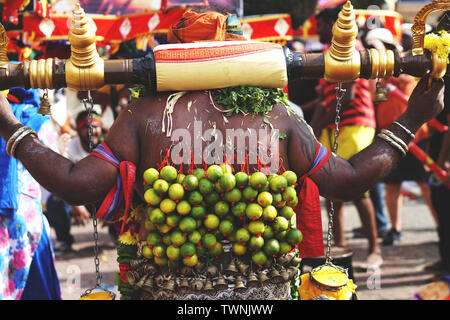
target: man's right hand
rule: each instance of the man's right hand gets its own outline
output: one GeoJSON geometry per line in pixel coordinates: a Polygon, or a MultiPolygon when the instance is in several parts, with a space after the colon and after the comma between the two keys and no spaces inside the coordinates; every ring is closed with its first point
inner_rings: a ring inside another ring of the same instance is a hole
{"type": "Polygon", "coordinates": [[[404,114],[403,119],[407,119],[409,123],[407,125],[411,130],[417,131],[423,124],[436,117],[443,109],[444,105],[443,101],[444,93],[444,83],[443,79],[432,79],[430,87],[428,77],[424,77],[419,81],[411,95],[408,102],[408,107],[404,114]]]}

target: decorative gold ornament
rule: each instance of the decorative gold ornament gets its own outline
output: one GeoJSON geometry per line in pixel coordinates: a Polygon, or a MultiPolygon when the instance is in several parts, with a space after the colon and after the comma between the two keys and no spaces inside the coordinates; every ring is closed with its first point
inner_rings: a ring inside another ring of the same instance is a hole
{"type": "Polygon", "coordinates": [[[51,106],[50,102],[48,98],[48,90],[46,89],[44,89],[44,93],[42,98],[41,100],[40,107],[38,111],[39,114],[44,115],[51,115],[51,106]]]}
{"type": "Polygon", "coordinates": [[[432,0],[429,4],[425,5],[416,15],[414,19],[414,23],[411,29],[412,33],[413,41],[412,51],[413,55],[424,55],[424,42],[426,21],[430,13],[440,10],[450,10],[450,2],[447,0],[432,0]]]}
{"type": "Polygon", "coordinates": [[[47,59],[31,60],[29,63],[29,75],[30,87],[34,89],[40,88],[43,89],[54,89],[53,82],[53,68],[54,58],[49,58],[47,59]]]}
{"type": "Polygon", "coordinates": [[[355,16],[351,2],[347,1],[338,16],[338,18],[333,27],[333,36],[331,45],[329,49],[325,51],[324,55],[325,63],[325,70],[324,79],[330,82],[336,82],[351,81],[359,77],[360,73],[361,65],[360,53],[356,50],[356,39],[358,31],[355,16]]]}
{"type": "Polygon", "coordinates": [[[374,97],[374,103],[376,104],[387,101],[389,99],[387,99],[385,90],[382,86],[380,81],[378,80],[376,83],[376,89],[374,97]]]}
{"type": "Polygon", "coordinates": [[[6,67],[9,62],[9,60],[7,56],[7,48],[9,43],[9,39],[6,34],[6,31],[3,25],[0,24],[0,67],[6,67]]]}
{"type": "Polygon", "coordinates": [[[212,283],[211,279],[208,277],[206,280],[205,284],[203,288],[203,292],[204,290],[205,292],[210,294],[211,293],[215,291],[213,286],[212,283]]]}
{"type": "Polygon", "coordinates": [[[72,24],[68,35],[71,46],[71,55],[70,59],[66,61],[66,82],[68,87],[82,91],[98,89],[104,85],[104,62],[100,57],[96,49],[95,38],[95,32],[90,24],[88,19],[85,14],[84,10],[77,4],[73,12],[72,20],[72,24]]]}
{"type": "Polygon", "coordinates": [[[247,286],[250,287],[257,287],[259,284],[259,280],[255,272],[251,272],[247,279],[247,286]]]}
{"type": "Polygon", "coordinates": [[[223,274],[219,274],[219,275],[214,285],[214,289],[219,290],[224,290],[228,288],[228,285],[225,279],[222,275],[223,274]]]}
{"type": "Polygon", "coordinates": [[[239,293],[245,292],[247,290],[246,286],[245,286],[241,276],[239,275],[237,275],[235,280],[234,287],[234,291],[235,291],[239,293]]]}

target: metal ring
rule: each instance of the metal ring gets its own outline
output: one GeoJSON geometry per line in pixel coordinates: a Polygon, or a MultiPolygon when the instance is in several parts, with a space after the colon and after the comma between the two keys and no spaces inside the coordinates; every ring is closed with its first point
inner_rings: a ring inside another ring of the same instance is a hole
{"type": "Polygon", "coordinates": [[[45,59],[40,59],[38,60],[37,61],[37,79],[36,77],[37,83],[37,87],[40,88],[45,88],[45,59]]]}
{"type": "Polygon", "coordinates": [[[47,89],[53,89],[53,58],[47,58],[45,64],[45,77],[44,81],[47,89]]]}
{"type": "Polygon", "coordinates": [[[372,65],[372,70],[371,79],[378,78],[379,62],[379,55],[378,50],[374,49],[369,49],[372,65]]]}
{"type": "Polygon", "coordinates": [[[387,50],[386,55],[387,59],[386,70],[386,76],[389,77],[394,75],[395,61],[395,56],[393,51],[391,50],[387,50]]]}
{"type": "Polygon", "coordinates": [[[381,78],[385,78],[386,76],[386,67],[387,61],[386,50],[382,49],[381,49],[378,50],[379,56],[379,60],[378,77],[381,78]]]}
{"type": "Polygon", "coordinates": [[[36,85],[37,69],[37,60],[31,60],[29,66],[29,73],[30,87],[34,89],[36,89],[36,85]]]}

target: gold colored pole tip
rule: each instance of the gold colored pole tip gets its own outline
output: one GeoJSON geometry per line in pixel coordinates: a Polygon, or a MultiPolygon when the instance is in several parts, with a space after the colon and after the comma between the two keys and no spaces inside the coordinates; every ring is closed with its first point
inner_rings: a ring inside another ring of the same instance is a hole
{"type": "Polygon", "coordinates": [[[7,56],[7,49],[9,41],[9,39],[6,34],[6,31],[3,25],[0,22],[0,64],[3,65],[9,62],[9,60],[7,56]]]}

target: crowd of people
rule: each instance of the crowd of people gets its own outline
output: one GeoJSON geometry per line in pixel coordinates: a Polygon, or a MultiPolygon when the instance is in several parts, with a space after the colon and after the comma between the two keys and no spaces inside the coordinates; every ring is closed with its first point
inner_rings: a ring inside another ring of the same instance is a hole
{"type": "MultiPolygon", "coordinates": [[[[139,141],[164,141],[162,135],[155,134],[151,137],[139,137],[140,119],[156,119],[148,108],[137,108],[145,104],[155,105],[154,111],[163,108],[160,97],[146,97],[133,106],[137,116],[131,120],[121,117],[115,106],[100,106],[90,115],[83,107],[68,118],[69,126],[59,126],[51,117],[38,114],[39,98],[37,91],[17,88],[2,96],[0,112],[1,143],[0,147],[0,181],[2,187],[0,205],[0,299],[61,299],[61,293],[54,265],[53,254],[62,255],[70,251],[75,240],[71,233],[72,224],[84,224],[91,219],[95,208],[88,204],[102,198],[116,181],[117,172],[114,166],[89,156],[91,150],[104,141],[120,156],[136,163],[150,166],[158,161],[157,156],[139,149],[139,141]],[[32,128],[40,140],[24,139],[12,153],[17,159],[7,154],[7,142],[21,126],[19,122],[32,128]],[[115,126],[109,135],[102,116],[109,107],[115,114],[115,126]],[[54,228],[57,244],[53,246],[50,228],[54,228]],[[67,196],[76,189],[77,195],[67,196]]],[[[335,212],[334,245],[345,246],[343,205],[349,195],[343,193],[342,183],[354,184],[358,190],[370,184],[374,186],[352,201],[358,210],[363,228],[354,231],[368,239],[368,254],[364,265],[366,269],[379,267],[383,264],[382,246],[395,245],[401,241],[402,229],[402,181],[414,181],[419,185],[423,198],[436,222],[441,260],[428,266],[428,270],[450,273],[450,227],[448,210],[450,190],[429,171],[418,159],[409,154],[397,163],[398,155],[389,145],[374,139],[382,129],[396,127],[391,131],[410,140],[402,123],[396,121],[401,116],[420,127],[415,142],[430,154],[443,169],[450,173],[449,132],[431,134],[425,120],[436,119],[446,125],[450,124],[449,79],[445,76],[445,110],[430,106],[427,115],[421,108],[423,103],[439,102],[439,94],[442,84],[435,81],[428,91],[412,77],[403,75],[398,78],[375,80],[360,79],[344,84],[345,94],[341,105],[337,153],[339,157],[332,166],[326,165],[329,175],[320,170],[311,177],[324,195],[332,199],[335,212]],[[386,160],[368,168],[363,162],[374,164],[373,153],[386,152],[386,160]],[[377,85],[384,89],[388,101],[379,102],[375,99],[377,85]],[[391,172],[382,182],[374,183],[387,171],[391,172]],[[357,163],[354,156],[365,149],[365,154],[359,157],[357,163]],[[424,115],[419,121],[416,114],[424,115]],[[408,115],[404,112],[408,109],[412,110],[408,115]]],[[[312,84],[307,82],[289,84],[289,92],[292,102],[300,106],[305,120],[316,136],[291,137],[299,143],[309,143],[315,151],[319,143],[332,152],[334,147],[336,110],[335,84],[322,79],[312,84]],[[309,91],[304,89],[313,86],[316,90],[309,100],[296,101],[295,97],[309,91]]],[[[401,43],[397,43],[386,28],[367,30],[362,29],[358,40],[357,49],[367,48],[409,50],[411,45],[411,32],[405,29],[401,43]]],[[[326,46],[331,44],[332,27],[337,18],[338,8],[324,9],[317,17],[317,32],[321,42],[326,46]]],[[[303,172],[309,165],[309,155],[297,154],[286,145],[285,163],[290,163],[294,171],[303,172]]],[[[206,101],[201,93],[193,93],[191,99],[200,103],[206,101]]],[[[112,241],[117,241],[117,234],[113,225],[108,225],[112,241]]],[[[239,127],[242,119],[236,116],[237,120],[230,118],[230,125],[239,127]]],[[[180,113],[174,122],[180,122],[184,116],[180,113]]],[[[279,122],[280,127],[291,125],[279,122]]],[[[329,210],[330,199],[325,209],[329,210]]]]}

